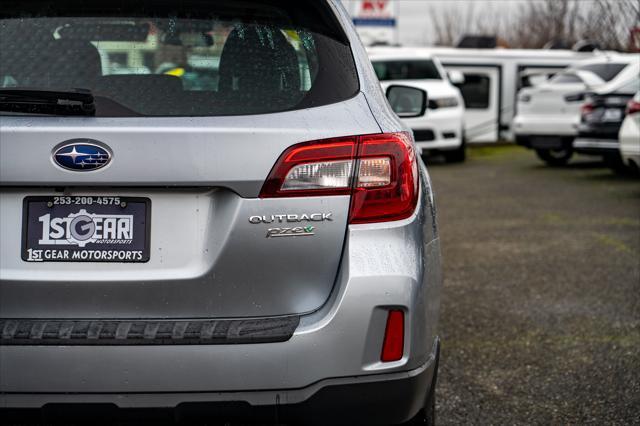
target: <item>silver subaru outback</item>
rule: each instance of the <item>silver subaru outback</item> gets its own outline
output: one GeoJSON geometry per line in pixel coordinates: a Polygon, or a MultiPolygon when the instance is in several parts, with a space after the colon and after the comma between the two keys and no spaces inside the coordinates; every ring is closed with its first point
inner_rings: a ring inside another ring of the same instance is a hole
{"type": "Polygon", "coordinates": [[[425,114],[426,92],[394,85],[384,95],[350,20],[338,0],[149,1],[4,1],[0,22],[0,417],[23,419],[31,415],[118,418],[146,410],[189,422],[192,418],[241,422],[257,419],[288,424],[433,424],[439,345],[437,326],[441,283],[440,252],[433,196],[427,171],[416,151],[411,133],[398,118],[425,114]]]}

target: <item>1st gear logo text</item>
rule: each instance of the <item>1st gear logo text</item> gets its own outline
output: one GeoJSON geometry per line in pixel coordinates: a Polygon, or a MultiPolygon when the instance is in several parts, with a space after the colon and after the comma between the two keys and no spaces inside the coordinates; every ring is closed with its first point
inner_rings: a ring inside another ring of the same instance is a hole
{"type": "Polygon", "coordinates": [[[133,240],[134,224],[133,215],[98,214],[88,213],[84,208],[76,213],[72,213],[64,217],[51,218],[51,214],[46,214],[38,218],[42,226],[42,238],[37,242],[41,245],[67,245],[83,247],[90,243],[101,244],[119,244],[126,245],[131,244],[133,240]]]}

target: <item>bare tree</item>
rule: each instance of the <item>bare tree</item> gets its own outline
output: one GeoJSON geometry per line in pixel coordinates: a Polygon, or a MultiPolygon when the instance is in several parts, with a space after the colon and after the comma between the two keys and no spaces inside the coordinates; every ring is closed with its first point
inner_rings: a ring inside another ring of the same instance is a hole
{"type": "Polygon", "coordinates": [[[573,45],[578,39],[575,35],[575,30],[580,10],[580,3],[573,0],[546,0],[537,2],[531,2],[521,5],[515,15],[512,23],[504,28],[505,32],[503,36],[511,46],[525,48],[540,48],[551,42],[568,46],[573,45]]]}
{"type": "Polygon", "coordinates": [[[430,17],[436,38],[436,45],[454,45],[463,34],[494,35],[510,47],[519,48],[541,48],[550,43],[570,47],[578,41],[587,39],[597,44],[600,48],[624,51],[629,49],[630,30],[640,26],[640,3],[635,0],[541,0],[523,3],[509,14],[493,9],[494,4],[478,9],[474,3],[461,14],[459,9],[453,7],[437,10],[431,9],[430,17]]]}
{"type": "Polygon", "coordinates": [[[445,46],[449,46],[454,45],[458,38],[461,34],[462,28],[460,28],[457,14],[454,8],[443,9],[438,11],[432,8],[430,8],[429,16],[435,33],[435,44],[445,46]]]}
{"type": "Polygon", "coordinates": [[[629,48],[630,36],[630,30],[635,27],[640,27],[640,3],[635,1],[595,0],[593,6],[587,15],[583,17],[579,27],[580,35],[584,38],[588,38],[597,41],[602,48],[616,50],[626,50],[629,48]]]}
{"type": "Polygon", "coordinates": [[[497,35],[497,28],[495,24],[493,5],[489,5],[482,9],[476,8],[477,3],[470,3],[462,15],[458,9],[453,7],[441,9],[430,8],[429,16],[435,33],[435,44],[445,46],[451,46],[456,44],[464,34],[472,34],[497,35]]]}

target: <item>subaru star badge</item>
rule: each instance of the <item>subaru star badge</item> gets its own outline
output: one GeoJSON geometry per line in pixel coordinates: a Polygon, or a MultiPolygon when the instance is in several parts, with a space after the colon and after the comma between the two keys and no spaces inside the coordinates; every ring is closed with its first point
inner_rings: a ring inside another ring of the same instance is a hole
{"type": "Polygon", "coordinates": [[[99,169],[107,165],[111,158],[111,153],[105,148],[94,141],[89,139],[74,139],[67,142],[53,152],[53,162],[64,169],[75,171],[91,171],[99,169]]]}

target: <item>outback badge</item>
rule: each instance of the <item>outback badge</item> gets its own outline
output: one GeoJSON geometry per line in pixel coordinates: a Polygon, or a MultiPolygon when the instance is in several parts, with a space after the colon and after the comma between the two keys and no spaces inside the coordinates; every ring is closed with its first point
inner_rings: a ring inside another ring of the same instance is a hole
{"type": "MultiPolygon", "coordinates": [[[[282,224],[308,222],[306,223],[333,221],[332,212],[317,213],[287,214],[257,215],[251,216],[248,219],[251,224],[282,224]]],[[[304,225],[300,224],[299,226],[281,226],[268,228],[266,234],[266,238],[286,237],[309,236],[315,235],[316,228],[311,225],[304,225]]]]}

